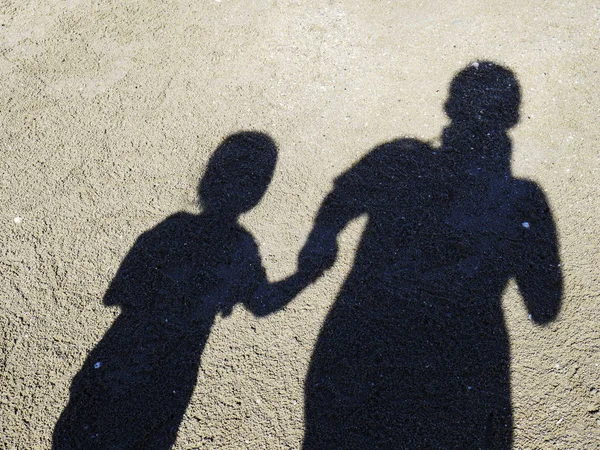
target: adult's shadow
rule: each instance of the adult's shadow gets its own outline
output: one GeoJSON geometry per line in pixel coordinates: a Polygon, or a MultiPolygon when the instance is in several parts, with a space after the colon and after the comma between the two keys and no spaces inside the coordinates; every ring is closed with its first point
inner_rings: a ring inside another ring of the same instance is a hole
{"type": "Polygon", "coordinates": [[[243,132],[228,137],[216,150],[199,185],[199,195],[203,208],[202,214],[177,213],[139,237],[122,263],[103,300],[106,306],[121,306],[121,312],[99,343],[89,354],[83,366],[72,382],[69,402],[54,428],[53,449],[171,449],[196,382],[202,353],[216,315],[228,315],[236,303],[241,302],[257,315],[266,314],[265,306],[251,302],[254,291],[267,283],[257,246],[251,234],[237,223],[238,216],[258,204],[271,180],[277,157],[276,145],[267,135],[254,132],[243,132]]]}
{"type": "Polygon", "coordinates": [[[445,109],[452,122],[444,131],[440,149],[415,140],[401,139],[377,147],[336,180],[335,186],[322,205],[300,258],[299,269],[292,282],[305,284],[318,278],[335,261],[337,234],[355,217],[367,214],[368,220],[352,268],[320,332],[305,384],[305,449],[510,449],[512,442],[509,342],[501,304],[502,293],[509,279],[515,279],[534,323],[545,324],[553,320],[561,307],[562,282],[556,233],[551,213],[541,189],[531,181],[514,178],[510,172],[511,142],[507,132],[519,119],[520,88],[512,71],[490,62],[476,62],[454,77],[445,109]]]}

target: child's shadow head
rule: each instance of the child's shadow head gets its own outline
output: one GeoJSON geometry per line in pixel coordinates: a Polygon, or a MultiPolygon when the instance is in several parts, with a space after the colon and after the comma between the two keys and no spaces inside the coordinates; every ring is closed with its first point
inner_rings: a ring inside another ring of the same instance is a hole
{"type": "Polygon", "coordinates": [[[482,61],[471,64],[459,72],[454,78],[451,85],[448,99],[445,104],[445,111],[454,123],[462,124],[472,129],[487,132],[493,130],[503,131],[516,125],[519,120],[519,109],[521,97],[520,87],[515,75],[511,70],[489,61],[482,61]]]}
{"type": "Polygon", "coordinates": [[[232,219],[256,206],[264,194],[272,178],[277,159],[277,148],[275,142],[265,134],[257,132],[241,132],[229,136],[220,144],[210,159],[204,175],[199,184],[198,188],[199,200],[204,212],[232,219]]]}

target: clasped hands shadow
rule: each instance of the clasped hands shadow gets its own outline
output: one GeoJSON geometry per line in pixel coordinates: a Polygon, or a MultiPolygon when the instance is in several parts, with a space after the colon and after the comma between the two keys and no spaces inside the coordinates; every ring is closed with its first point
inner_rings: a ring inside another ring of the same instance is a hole
{"type": "Polygon", "coordinates": [[[281,282],[269,284],[253,236],[238,223],[239,215],[257,205],[270,183],[277,157],[277,146],[265,133],[243,132],[228,137],[216,150],[199,185],[202,214],[177,213],[140,236],[121,265],[104,298],[104,305],[120,305],[120,315],[90,354],[72,383],[69,402],[54,429],[54,449],[171,449],[195,386],[203,350],[216,315],[228,316],[237,302],[259,317],[278,311],[336,262],[337,236],[352,219],[365,214],[368,219],[352,268],[325,321],[317,341],[305,383],[305,449],[388,449],[511,448],[513,423],[510,394],[510,351],[501,303],[502,292],[510,278],[515,280],[534,323],[545,324],[556,318],[561,304],[562,284],[557,238],[552,215],[541,189],[532,182],[512,177],[510,167],[512,144],[507,132],[519,121],[520,88],[512,71],[488,61],[469,65],[454,77],[445,109],[451,121],[438,148],[414,139],[400,139],[376,147],[336,180],[316,216],[314,226],[299,256],[297,272],[281,282]]]}

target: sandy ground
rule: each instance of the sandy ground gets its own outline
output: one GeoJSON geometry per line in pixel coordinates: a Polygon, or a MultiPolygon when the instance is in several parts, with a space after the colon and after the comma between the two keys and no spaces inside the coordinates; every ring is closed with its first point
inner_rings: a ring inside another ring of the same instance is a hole
{"type": "MultiPolygon", "coordinates": [[[[404,135],[436,143],[447,121],[443,108],[450,82],[457,72],[476,59],[492,60],[513,70],[522,86],[521,122],[511,132],[514,148],[512,167],[514,175],[534,181],[545,190],[557,225],[565,287],[563,307],[557,320],[542,328],[531,322],[513,282],[505,290],[503,305],[510,337],[514,443],[516,449],[600,449],[600,251],[599,70],[600,7],[594,1],[462,1],[442,2],[326,1],[149,1],[101,2],[75,1],[3,1],[0,10],[0,446],[7,449],[49,449],[54,425],[68,401],[70,384],[88,354],[119,314],[118,308],[104,306],[100,301],[123,259],[139,235],[178,211],[196,212],[196,186],[213,151],[226,136],[245,129],[269,133],[280,149],[273,181],[261,203],[241,220],[257,241],[269,280],[279,280],[294,272],[298,253],[311,229],[316,211],[336,178],[376,145],[404,135]]],[[[351,264],[365,219],[357,219],[340,236],[340,254],[333,268],[279,313],[259,319],[239,305],[229,317],[216,319],[205,348],[194,394],[180,428],[175,448],[300,448],[303,437],[304,380],[318,332],[351,264]]]]}

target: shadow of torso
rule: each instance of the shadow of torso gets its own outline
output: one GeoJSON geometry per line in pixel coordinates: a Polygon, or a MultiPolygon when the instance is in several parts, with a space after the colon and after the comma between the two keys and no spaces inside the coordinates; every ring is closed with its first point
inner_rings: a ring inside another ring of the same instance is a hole
{"type": "MultiPolygon", "coordinates": [[[[368,219],[352,269],[322,328],[306,380],[306,431],[304,448],[378,448],[401,449],[428,448],[510,448],[512,432],[510,398],[509,345],[500,298],[507,281],[519,271],[521,265],[535,258],[535,239],[550,241],[550,249],[555,241],[553,229],[542,216],[549,214],[540,190],[531,182],[511,178],[507,172],[490,170],[491,166],[464,165],[447,149],[434,149],[418,141],[404,139],[379,146],[338,179],[317,220],[340,229],[352,218],[366,213],[368,219]],[[525,227],[540,222],[538,231],[525,227]]],[[[557,260],[551,249],[548,261],[557,260]]]]}
{"type": "Polygon", "coordinates": [[[193,392],[203,351],[216,315],[220,313],[229,314],[234,303],[247,297],[265,278],[257,247],[251,235],[238,225],[221,223],[203,215],[178,213],[142,235],[127,255],[104,298],[104,304],[121,306],[121,313],[89,356],[72,383],[70,400],[54,431],[54,448],[59,449],[142,449],[168,449],[174,444],[177,431],[193,392]]]}

